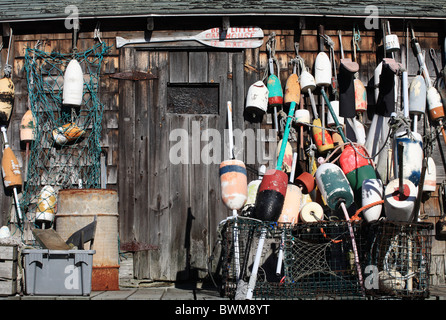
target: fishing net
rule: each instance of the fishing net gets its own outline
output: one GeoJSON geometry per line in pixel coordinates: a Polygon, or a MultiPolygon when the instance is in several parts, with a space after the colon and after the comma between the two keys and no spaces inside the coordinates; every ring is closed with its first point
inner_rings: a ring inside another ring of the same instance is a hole
{"type": "Polygon", "coordinates": [[[99,78],[103,58],[110,48],[103,43],[98,43],[87,50],[65,54],[54,52],[49,53],[33,48],[27,48],[25,55],[25,64],[30,106],[35,122],[34,139],[29,146],[28,164],[24,171],[24,185],[20,202],[20,206],[23,212],[36,212],[38,198],[44,186],[51,186],[56,192],[61,189],[74,188],[99,188],[101,174],[100,161],[101,151],[100,140],[102,125],[103,106],[98,98],[99,78]],[[82,69],[84,77],[83,92],[83,100],[80,106],[73,107],[63,105],[63,93],[64,73],[68,63],[75,58],[79,63],[82,69]],[[56,134],[71,134],[73,141],[56,143],[55,137],[61,137],[56,134]]]}

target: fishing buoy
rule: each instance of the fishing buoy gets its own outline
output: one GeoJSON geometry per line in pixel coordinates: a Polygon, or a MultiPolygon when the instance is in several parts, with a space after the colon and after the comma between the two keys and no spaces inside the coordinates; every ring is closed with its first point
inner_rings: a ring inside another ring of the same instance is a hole
{"type": "Polygon", "coordinates": [[[1,239],[10,237],[11,236],[9,228],[6,226],[2,226],[0,229],[0,237],[1,239]]]}
{"type": "Polygon", "coordinates": [[[395,136],[394,142],[395,144],[394,150],[395,158],[395,162],[394,171],[396,175],[399,175],[399,168],[397,159],[399,155],[397,146],[400,142],[404,145],[403,154],[403,163],[404,163],[402,175],[403,179],[408,179],[417,187],[420,181],[421,173],[423,162],[423,153],[422,138],[420,134],[416,132],[411,132],[411,136],[409,137],[406,132],[398,132],[395,136]]]}
{"type": "Polygon", "coordinates": [[[16,157],[13,152],[9,145],[5,145],[3,152],[2,163],[2,171],[5,189],[12,189],[14,188],[21,189],[22,185],[22,178],[19,164],[16,157]]]}
{"type": "Polygon", "coordinates": [[[15,92],[14,85],[10,77],[3,77],[0,81],[0,124],[8,124],[12,111],[14,103],[15,92]]]}
{"type": "Polygon", "coordinates": [[[302,193],[304,194],[308,194],[312,192],[315,189],[316,185],[314,177],[310,173],[306,172],[304,172],[298,176],[295,180],[295,183],[302,189],[302,193]]]}
{"type": "Polygon", "coordinates": [[[436,189],[436,166],[433,158],[428,156],[427,161],[427,165],[423,186],[423,191],[426,192],[434,192],[436,189]]]}
{"type": "Polygon", "coordinates": [[[281,84],[279,79],[276,75],[272,74],[268,77],[267,83],[268,95],[268,104],[269,108],[281,108],[283,104],[283,92],[281,84]]]}
{"type": "Polygon", "coordinates": [[[331,63],[329,58],[327,54],[324,52],[319,52],[315,60],[315,81],[317,86],[327,87],[331,85],[332,77],[331,67],[331,63]]]}
{"type": "Polygon", "coordinates": [[[320,119],[319,118],[313,120],[313,125],[312,130],[313,136],[317,149],[320,154],[324,154],[333,149],[334,148],[334,144],[332,138],[330,134],[327,130],[322,129],[322,124],[320,119]],[[325,143],[323,143],[323,139],[325,139],[325,143]]]}
{"type": "Polygon", "coordinates": [[[417,75],[412,81],[409,88],[409,113],[414,116],[414,126],[413,131],[417,133],[417,127],[416,127],[418,120],[418,116],[425,114],[426,110],[426,84],[424,79],[421,75],[417,75]]]}
{"type": "Polygon", "coordinates": [[[280,170],[269,169],[266,172],[259,187],[255,207],[255,218],[265,221],[277,221],[278,218],[282,210],[288,185],[288,175],[284,172],[280,170]]]}
{"type": "Polygon", "coordinates": [[[57,210],[57,203],[56,190],[51,186],[47,185],[44,186],[39,194],[37,202],[36,220],[39,221],[49,221],[49,222],[53,221],[55,215],[57,210]]]}
{"type": "Polygon", "coordinates": [[[258,173],[259,174],[258,179],[254,180],[251,181],[247,186],[247,199],[244,206],[242,210],[243,215],[248,216],[252,216],[255,207],[255,203],[259,187],[266,169],[265,165],[261,165],[259,168],[258,173]]]}
{"type": "Polygon", "coordinates": [[[247,175],[246,168],[243,162],[239,160],[235,159],[229,159],[231,160],[226,160],[221,163],[219,172],[220,176],[222,197],[222,201],[229,209],[234,210],[238,210],[242,208],[245,203],[247,199],[247,175]]]}
{"type": "Polygon", "coordinates": [[[311,119],[309,110],[304,109],[299,109],[295,111],[295,121],[299,123],[299,125],[303,124],[307,124],[307,125],[311,124],[310,119],[311,119]]]}
{"type": "Polygon", "coordinates": [[[301,87],[299,81],[298,75],[296,73],[292,73],[288,78],[286,83],[284,97],[284,110],[287,114],[288,113],[291,102],[295,101],[300,101],[301,91],[301,87]]]}
{"type": "Polygon", "coordinates": [[[387,34],[385,37],[385,48],[387,52],[395,52],[400,50],[400,46],[397,35],[393,34],[387,34]]]}
{"type": "MultiPolygon", "coordinates": [[[[383,199],[383,185],[381,179],[364,179],[362,185],[362,207],[370,205],[383,199]]],[[[363,210],[363,215],[364,219],[369,223],[378,220],[381,214],[382,210],[382,204],[377,204],[369,208],[363,210]]]]}
{"type": "MultiPolygon", "coordinates": [[[[331,101],[331,105],[337,117],[338,121],[340,125],[344,125],[344,118],[339,116],[339,101],[334,100],[336,101],[331,101]]],[[[327,126],[332,127],[336,127],[336,124],[330,112],[327,115],[327,126]]]]}
{"type": "Polygon", "coordinates": [[[427,99],[429,110],[429,114],[430,118],[434,121],[441,120],[445,117],[443,105],[441,99],[441,97],[437,90],[433,87],[431,87],[427,89],[427,99]]]}
{"type": "Polygon", "coordinates": [[[394,179],[388,183],[385,189],[384,194],[384,205],[386,216],[389,221],[410,222],[410,220],[417,194],[417,189],[411,181],[407,179],[403,179],[403,191],[401,194],[399,187],[399,179],[394,179]]]}
{"type": "Polygon", "coordinates": [[[52,135],[54,140],[58,145],[62,145],[71,142],[73,142],[85,134],[85,131],[79,128],[76,124],[72,123],[69,123],[57,128],[52,131],[52,135]]]}
{"type": "MultiPolygon", "coordinates": [[[[287,173],[291,172],[291,170],[293,159],[293,152],[292,147],[289,141],[287,141],[285,148],[285,152],[283,158],[282,166],[282,170],[286,172],[287,173]]],[[[280,152],[283,139],[281,139],[278,144],[276,155],[278,157],[280,152]]]]}
{"type": "Polygon", "coordinates": [[[318,168],[315,175],[316,183],[317,186],[320,191],[322,196],[330,209],[335,210],[339,208],[341,202],[345,203],[345,206],[348,208],[353,202],[354,197],[352,189],[345,175],[341,169],[334,164],[330,163],[322,163],[318,168]]]}
{"type": "Polygon", "coordinates": [[[382,292],[391,293],[389,292],[394,292],[400,290],[404,290],[405,286],[406,288],[406,283],[403,276],[402,277],[401,273],[395,270],[392,270],[388,271],[381,271],[378,273],[378,277],[379,281],[378,280],[379,290],[382,292]]]}
{"type": "Polygon", "coordinates": [[[246,101],[246,106],[244,111],[244,115],[245,119],[253,123],[257,123],[262,122],[263,116],[267,112],[268,104],[268,96],[269,92],[267,88],[263,82],[259,80],[250,86],[248,90],[246,101]]]}
{"type": "Polygon", "coordinates": [[[324,214],[322,206],[319,203],[315,202],[307,202],[302,208],[300,212],[300,220],[304,223],[319,222],[317,221],[323,220],[324,214]]]}
{"type": "Polygon", "coordinates": [[[363,181],[366,179],[376,179],[376,173],[372,165],[369,160],[365,158],[367,155],[367,153],[363,146],[355,146],[355,148],[351,145],[346,145],[339,159],[340,166],[356,196],[360,196],[360,192],[362,188],[363,181]]]}
{"type": "Polygon", "coordinates": [[[20,140],[23,142],[28,142],[34,141],[35,120],[33,116],[32,111],[28,109],[23,116],[21,120],[20,129],[20,140]]]}
{"type": "Polygon", "coordinates": [[[293,184],[292,182],[294,178],[295,167],[297,162],[297,153],[294,153],[293,158],[293,164],[292,169],[287,187],[285,198],[283,206],[282,211],[278,219],[278,223],[286,223],[295,224],[298,222],[302,196],[302,192],[301,188],[297,185],[293,184]]]}
{"type": "Polygon", "coordinates": [[[72,59],[68,64],[65,71],[64,75],[63,90],[63,104],[67,105],[78,106],[82,105],[83,95],[83,74],[82,69],[79,63],[76,59],[72,59]]]}
{"type": "Polygon", "coordinates": [[[363,113],[367,111],[367,94],[366,89],[363,83],[358,79],[354,79],[355,100],[355,106],[357,114],[359,114],[361,117],[363,113]]]}

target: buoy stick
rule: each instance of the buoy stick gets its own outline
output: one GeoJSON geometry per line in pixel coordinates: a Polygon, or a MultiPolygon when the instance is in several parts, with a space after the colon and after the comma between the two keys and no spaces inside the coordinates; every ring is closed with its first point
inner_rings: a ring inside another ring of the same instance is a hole
{"type": "Polygon", "coordinates": [[[345,136],[341,126],[337,118],[337,116],[333,109],[329,100],[323,88],[321,88],[321,92],[329,110],[335,123],[339,133],[344,143],[348,142],[347,141],[347,139],[345,136]]]}
{"type": "Polygon", "coordinates": [[[266,231],[267,233],[266,227],[262,227],[258,245],[256,253],[252,270],[248,285],[248,291],[247,289],[246,299],[248,300],[252,299],[255,286],[257,278],[257,275],[262,254],[264,243],[264,241],[266,237],[266,231]]]}
{"type": "Polygon", "coordinates": [[[403,175],[403,158],[404,146],[402,142],[399,142],[397,147],[398,155],[398,168],[399,188],[399,192],[401,195],[404,194],[403,175]]]}
{"type": "Polygon", "coordinates": [[[360,264],[359,259],[356,243],[353,229],[352,227],[350,218],[346,207],[344,202],[341,202],[340,205],[343,211],[348,225],[350,236],[351,237],[355,263],[358,275],[358,279],[361,287],[361,290],[364,291],[362,273],[360,264]]]}

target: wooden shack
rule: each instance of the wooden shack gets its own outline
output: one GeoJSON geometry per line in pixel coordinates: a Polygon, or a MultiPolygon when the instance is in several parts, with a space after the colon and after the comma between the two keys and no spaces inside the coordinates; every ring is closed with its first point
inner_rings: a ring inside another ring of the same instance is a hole
{"type": "MultiPolygon", "coordinates": [[[[401,48],[394,57],[405,66],[411,79],[419,72],[419,66],[410,44],[411,36],[406,26],[411,23],[422,48],[432,81],[438,78],[430,52],[441,70],[445,64],[445,1],[439,1],[308,1],[124,1],[79,1],[61,2],[25,1],[1,2],[2,45],[1,65],[10,64],[15,88],[15,103],[8,130],[9,141],[23,168],[25,153],[19,138],[20,121],[27,108],[27,80],[24,66],[26,49],[36,47],[45,52],[71,53],[73,49],[73,22],[78,21],[77,50],[82,52],[100,41],[111,47],[104,59],[100,72],[99,98],[104,107],[100,142],[103,156],[104,188],[117,190],[119,195],[119,239],[122,251],[134,252],[134,275],[139,279],[163,280],[167,281],[201,279],[208,275],[209,259],[218,240],[217,228],[220,222],[233,213],[222,204],[219,176],[219,163],[224,160],[227,122],[226,101],[232,101],[234,129],[264,133],[254,136],[255,147],[247,143],[236,146],[236,156],[247,163],[249,181],[256,178],[259,165],[274,166],[275,154],[270,154],[268,144],[277,142],[271,113],[264,117],[262,123],[250,123],[243,118],[247,89],[256,81],[265,79],[269,55],[266,44],[272,36],[275,40],[274,54],[280,71],[279,77],[283,85],[292,71],[291,60],[297,56],[296,48],[311,72],[318,51],[329,51],[321,36],[321,29],[332,41],[335,62],[339,65],[340,49],[338,33],[342,33],[344,56],[356,59],[360,66],[359,77],[366,86],[369,94],[369,107],[373,109],[373,72],[383,56],[383,26],[388,20],[392,33],[398,36],[401,48]],[[148,42],[117,48],[116,37],[136,38],[160,31],[184,35],[198,34],[208,28],[260,27],[264,33],[264,44],[257,48],[217,48],[188,39],[156,43],[148,42]],[[213,128],[220,134],[214,144],[222,146],[207,164],[202,157],[203,148],[209,147],[213,128]],[[171,153],[183,137],[187,143],[180,163],[173,163],[171,153]],[[356,48],[352,45],[354,36],[358,44],[356,48]]],[[[432,278],[435,283],[444,283],[445,246],[443,241],[434,241],[432,278]]],[[[436,191],[422,205],[422,214],[435,223],[443,214],[440,204],[442,197],[436,191]]],[[[445,180],[444,142],[440,136],[434,148],[438,186],[445,180]]],[[[1,223],[6,226],[14,213],[13,198],[7,193],[1,195],[1,223]]]]}

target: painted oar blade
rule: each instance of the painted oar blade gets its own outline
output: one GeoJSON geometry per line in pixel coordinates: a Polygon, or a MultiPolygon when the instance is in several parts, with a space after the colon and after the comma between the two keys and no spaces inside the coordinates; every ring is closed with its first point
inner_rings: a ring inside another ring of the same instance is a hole
{"type": "Polygon", "coordinates": [[[208,46],[219,48],[257,48],[263,45],[263,38],[262,40],[258,39],[241,39],[235,40],[231,39],[229,40],[225,40],[221,41],[217,40],[197,40],[201,43],[208,46]]]}

